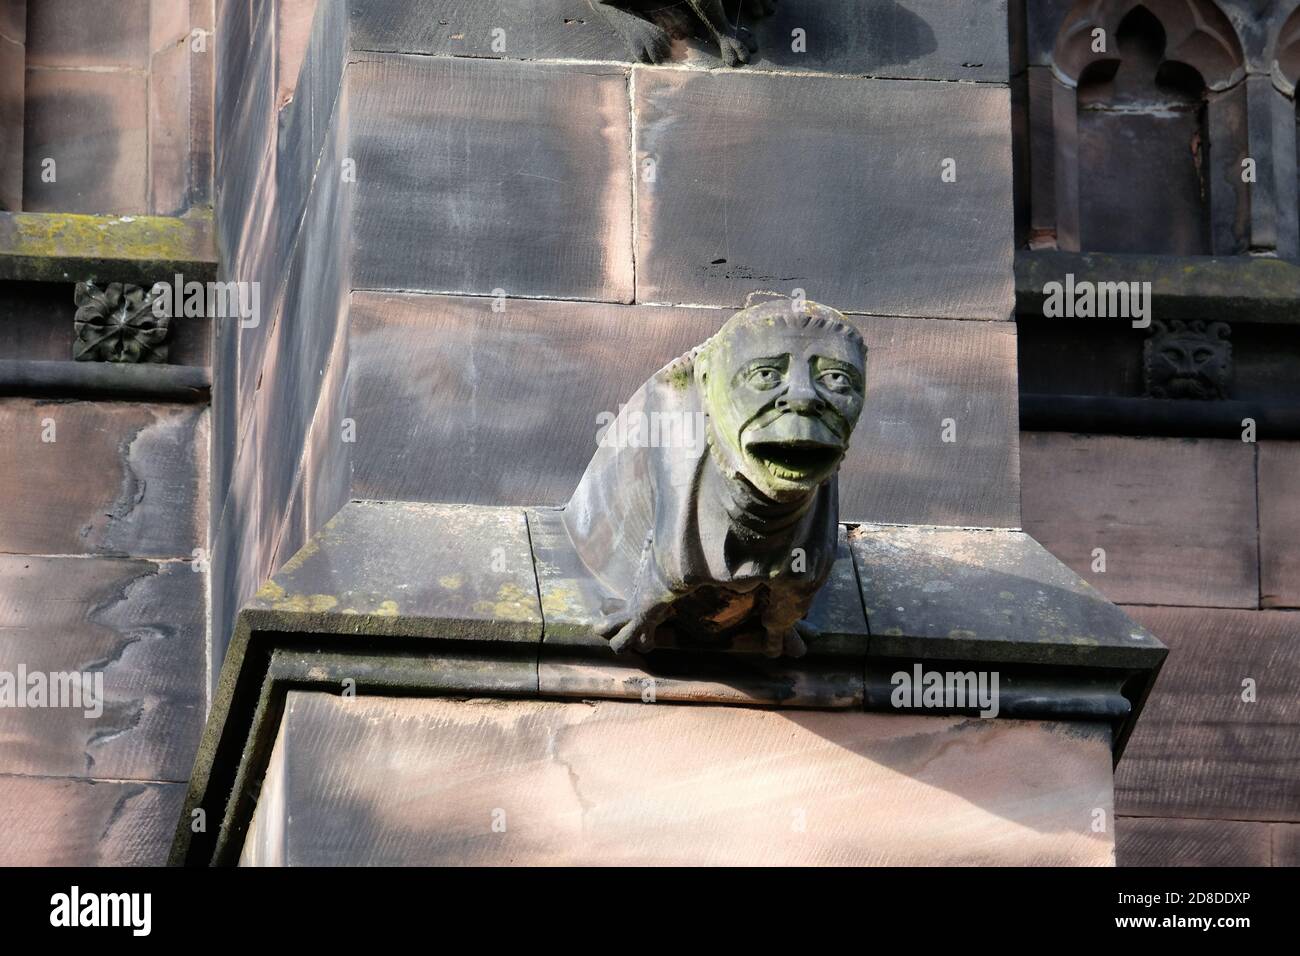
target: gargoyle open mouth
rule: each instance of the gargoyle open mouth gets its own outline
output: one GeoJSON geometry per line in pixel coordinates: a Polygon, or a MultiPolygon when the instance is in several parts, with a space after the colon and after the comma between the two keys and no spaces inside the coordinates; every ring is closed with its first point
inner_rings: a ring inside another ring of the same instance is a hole
{"type": "Polygon", "coordinates": [[[748,445],[746,449],[749,454],[763,465],[765,469],[775,477],[791,481],[801,481],[827,474],[837,465],[843,449],[838,445],[807,439],[795,439],[786,441],[759,441],[748,445]]]}

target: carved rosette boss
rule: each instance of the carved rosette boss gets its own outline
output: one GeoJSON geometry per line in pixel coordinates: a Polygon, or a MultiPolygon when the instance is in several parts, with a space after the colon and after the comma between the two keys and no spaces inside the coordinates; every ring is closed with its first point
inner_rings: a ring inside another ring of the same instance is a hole
{"type": "Polygon", "coordinates": [[[76,337],[73,348],[74,358],[79,361],[98,361],[120,363],[166,363],[168,355],[167,337],[171,317],[154,315],[154,295],[136,285],[112,283],[101,289],[94,282],[84,281],[76,284],[74,298],[77,308],[75,319],[76,337]]]}

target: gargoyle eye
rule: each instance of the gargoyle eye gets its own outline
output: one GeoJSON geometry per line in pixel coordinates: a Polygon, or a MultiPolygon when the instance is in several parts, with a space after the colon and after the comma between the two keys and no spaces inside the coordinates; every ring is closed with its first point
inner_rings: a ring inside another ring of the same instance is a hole
{"type": "Polygon", "coordinates": [[[748,381],[751,386],[761,389],[768,389],[776,387],[780,382],[782,377],[780,369],[769,366],[761,366],[751,370],[748,374],[748,381]]]}
{"type": "Polygon", "coordinates": [[[1194,354],[1194,358],[1197,363],[1201,364],[1209,360],[1213,357],[1214,353],[1211,349],[1199,349],[1194,354]]]}
{"type": "Polygon", "coordinates": [[[820,381],[829,389],[838,392],[845,392],[851,390],[853,384],[851,378],[846,372],[836,369],[825,371],[820,377],[820,381]]]}

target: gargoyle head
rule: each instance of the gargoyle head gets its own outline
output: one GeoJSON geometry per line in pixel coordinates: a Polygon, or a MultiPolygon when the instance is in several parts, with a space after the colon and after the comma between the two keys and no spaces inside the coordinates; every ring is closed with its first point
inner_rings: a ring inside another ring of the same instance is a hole
{"type": "Polygon", "coordinates": [[[1144,371],[1148,396],[1159,398],[1212,400],[1226,398],[1231,375],[1231,328],[1224,322],[1185,321],[1175,320],[1169,323],[1155,321],[1144,346],[1144,371]]]}
{"type": "Polygon", "coordinates": [[[795,501],[812,493],[839,469],[864,403],[866,349],[860,334],[838,311],[813,302],[778,298],[739,311],[701,348],[694,370],[709,422],[709,438],[714,455],[729,474],[744,480],[773,501],[795,501]]]}

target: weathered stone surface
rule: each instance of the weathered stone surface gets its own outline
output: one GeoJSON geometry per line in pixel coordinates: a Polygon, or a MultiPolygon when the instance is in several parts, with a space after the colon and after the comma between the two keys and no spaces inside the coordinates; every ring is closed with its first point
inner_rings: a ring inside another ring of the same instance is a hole
{"type": "Polygon", "coordinates": [[[498,61],[365,54],[350,63],[348,77],[353,116],[351,155],[356,164],[356,221],[354,247],[354,287],[495,295],[498,288],[508,294],[631,302],[633,293],[631,164],[627,77],[615,66],[557,66],[498,61]]]}
{"type": "Polygon", "coordinates": [[[1109,865],[1114,859],[1111,835],[1091,832],[1094,810],[1111,808],[1109,739],[1097,725],[1012,722],[630,703],[366,698],[345,701],[329,695],[291,693],[251,834],[245,844],[245,862],[261,864],[933,864],[1109,865]]]}
{"type": "Polygon", "coordinates": [[[1297,477],[1300,473],[1300,442],[1264,442],[1259,443],[1258,478],[1260,569],[1260,601],[1263,608],[1300,607],[1300,502],[1297,498],[1297,477]]]}
{"type": "Polygon", "coordinates": [[[27,40],[29,64],[35,66],[146,69],[150,50],[150,0],[115,0],[110,13],[106,8],[101,15],[90,15],[84,0],[37,0],[28,4],[27,40]]]}
{"type": "Polygon", "coordinates": [[[1117,805],[1121,813],[1152,816],[1300,822],[1300,699],[1295,692],[1300,672],[1300,612],[1128,607],[1126,611],[1168,645],[1170,654],[1116,774],[1117,805]],[[1253,687],[1254,702],[1244,699],[1253,687]]]}
{"type": "MultiPolygon", "coordinates": [[[[22,208],[23,142],[25,101],[25,48],[22,42],[5,35],[4,27],[0,26],[0,210],[16,211],[22,208]]],[[[14,3],[6,2],[0,8],[15,7],[14,3]]],[[[17,4],[20,13],[24,4],[17,4]]]]}
{"type": "Polygon", "coordinates": [[[279,84],[276,100],[277,109],[293,98],[298,84],[299,73],[306,55],[318,0],[282,0],[277,5],[276,37],[278,50],[277,55],[277,69],[279,84]]]}
{"type": "Polygon", "coordinates": [[[184,799],[185,785],[57,779],[0,774],[0,815],[12,823],[0,829],[0,866],[158,866],[165,863],[167,840],[184,799]]]}
{"type": "Polygon", "coordinates": [[[65,402],[12,398],[0,400],[0,444],[11,451],[0,459],[0,485],[6,505],[0,512],[0,551],[18,553],[128,555],[139,557],[188,558],[205,540],[207,412],[203,407],[122,403],[65,402]]]}
{"type": "Polygon", "coordinates": [[[1258,550],[1255,502],[1255,446],[1231,439],[1146,438],[1030,432],[1021,436],[1023,526],[1043,545],[1112,600],[1121,603],[1250,608],[1258,606],[1258,550]],[[1092,569],[1104,557],[1104,574],[1092,569]]]}
{"type": "Polygon", "coordinates": [[[26,78],[26,104],[24,138],[23,208],[28,211],[122,215],[147,212],[147,78],[144,73],[29,69],[26,78]],[[55,179],[50,181],[46,161],[53,159],[55,179]]]}
{"type": "Polygon", "coordinates": [[[0,672],[40,674],[85,674],[79,695],[64,695],[62,707],[0,707],[0,736],[6,741],[0,760],[0,773],[78,777],[183,781],[188,778],[203,722],[206,693],[205,576],[186,563],[0,555],[0,672]]]}
{"type": "Polygon", "coordinates": [[[863,525],[849,533],[849,540],[857,565],[874,656],[887,656],[1049,664],[1064,663],[1111,667],[1156,667],[1165,651],[1159,642],[1032,539],[1022,532],[863,525]]]}
{"type": "Polygon", "coordinates": [[[1115,822],[1117,866],[1126,867],[1153,866],[1161,867],[1250,866],[1270,866],[1272,857],[1270,825],[1261,823],[1215,820],[1198,820],[1119,816],[1115,822]]]}
{"type": "Polygon", "coordinates": [[[1272,825],[1272,865],[1293,867],[1300,866],[1300,824],[1286,824],[1281,823],[1272,825]]]}
{"type": "Polygon", "coordinates": [[[1017,527],[1020,523],[1020,477],[1017,405],[1016,330],[1010,323],[970,323],[864,316],[858,320],[868,346],[868,405],[841,478],[841,520],[979,527],[1017,527]]]}
{"type": "Polygon", "coordinates": [[[752,289],[805,290],[809,297],[849,312],[955,318],[1008,319],[1012,310],[1011,251],[1013,238],[1009,93],[1002,87],[807,77],[798,80],[734,71],[719,73],[646,68],[635,73],[637,185],[637,300],[737,307],[752,289]],[[955,160],[957,182],[941,181],[946,158],[955,160]],[[772,116],[781,116],[781,131],[771,129],[772,116]],[[646,182],[646,161],[652,162],[653,181],[646,182]]]}
{"type": "MultiPolygon", "coordinates": [[[[728,314],[722,311],[507,300],[504,313],[494,313],[489,299],[355,293],[350,311],[352,416],[357,420],[354,493],[371,498],[526,505],[561,504],[569,498],[595,446],[603,414],[616,414],[631,382],[641,381],[713,333],[728,314]]],[[[1003,527],[1018,524],[1018,475],[1014,329],[1010,324],[941,322],[882,317],[854,318],[868,345],[867,405],[840,476],[841,519],[1003,527]],[[942,440],[946,418],[955,420],[956,442],[942,440]]]]}
{"type": "Polygon", "coordinates": [[[187,39],[191,29],[190,21],[191,7],[189,0],[179,0],[179,2],[149,2],[149,50],[153,53],[169,48],[180,43],[182,39],[187,39]]]}
{"type": "MultiPolygon", "coordinates": [[[[760,50],[745,69],[752,71],[793,70],[932,79],[1000,81],[1007,78],[1006,4],[955,5],[947,0],[913,0],[905,5],[892,1],[863,7],[850,0],[820,0],[816,3],[780,6],[774,16],[743,24],[753,31],[760,50]],[[792,30],[802,29],[806,36],[806,52],[795,52],[792,30]]],[[[628,60],[628,49],[584,0],[553,0],[542,5],[530,0],[460,0],[440,4],[436,18],[417,0],[388,0],[382,4],[353,3],[354,42],[356,49],[479,57],[628,60]],[[493,29],[504,30],[505,50],[493,50],[493,29]]],[[[671,61],[706,68],[718,66],[718,49],[688,37],[675,42],[671,61]]]]}
{"type": "Polygon", "coordinates": [[[5,0],[0,5],[0,36],[21,44],[26,44],[27,0],[5,0]]]}
{"type": "Polygon", "coordinates": [[[256,628],[333,633],[399,634],[434,637],[540,643],[542,622],[523,511],[394,502],[351,502],[261,588],[249,607],[257,613],[256,628]]]}
{"type": "Polygon", "coordinates": [[[191,30],[202,31],[209,51],[192,59],[190,115],[191,119],[190,158],[190,176],[191,196],[194,203],[210,204],[212,200],[213,131],[214,113],[214,55],[211,43],[213,31],[214,7],[204,0],[189,0],[191,30]]]}
{"type": "Polygon", "coordinates": [[[179,215],[189,207],[191,117],[191,57],[189,43],[174,42],[166,48],[153,55],[150,62],[148,122],[148,210],[155,215],[179,215]]]}

